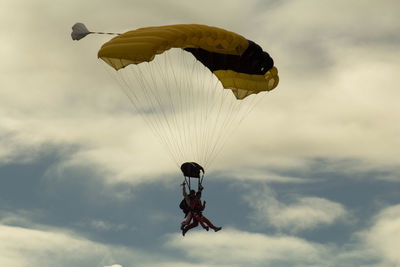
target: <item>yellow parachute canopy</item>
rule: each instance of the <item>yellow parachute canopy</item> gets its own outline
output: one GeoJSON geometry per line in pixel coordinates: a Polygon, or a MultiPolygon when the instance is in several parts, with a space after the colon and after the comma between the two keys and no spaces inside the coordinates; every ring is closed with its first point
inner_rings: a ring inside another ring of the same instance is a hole
{"type": "Polygon", "coordinates": [[[273,61],[266,52],[262,51],[261,47],[240,35],[220,28],[195,24],[184,24],[180,25],[174,25],[142,28],[124,33],[114,38],[102,46],[98,53],[98,57],[116,70],[123,68],[131,64],[139,64],[143,62],[149,62],[153,60],[157,54],[161,54],[172,48],[181,48],[191,53],[217,76],[224,88],[231,89],[237,99],[242,99],[249,95],[258,93],[262,91],[269,91],[275,88],[279,81],[277,69],[273,65],[273,61]]]}

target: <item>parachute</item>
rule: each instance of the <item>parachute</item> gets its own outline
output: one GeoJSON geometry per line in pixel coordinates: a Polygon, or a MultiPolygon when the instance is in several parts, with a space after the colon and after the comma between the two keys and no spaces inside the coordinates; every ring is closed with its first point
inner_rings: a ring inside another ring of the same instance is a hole
{"type": "Polygon", "coordinates": [[[219,153],[228,138],[257,102],[259,93],[273,90],[279,83],[278,72],[273,60],[260,46],[236,33],[215,27],[195,24],[184,24],[141,28],[121,34],[102,45],[97,56],[114,69],[111,73],[116,76],[126,94],[138,112],[142,116],[159,139],[165,146],[178,167],[184,162],[190,163],[197,162],[206,169],[219,153]]]}

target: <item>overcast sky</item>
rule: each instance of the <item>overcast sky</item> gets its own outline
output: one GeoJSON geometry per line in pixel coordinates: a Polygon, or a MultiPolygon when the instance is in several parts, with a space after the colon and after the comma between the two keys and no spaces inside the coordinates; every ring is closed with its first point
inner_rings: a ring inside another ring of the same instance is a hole
{"type": "Polygon", "coordinates": [[[397,0],[369,1],[274,0],[220,1],[103,1],[1,0],[0,5],[0,27],[2,34],[0,45],[0,207],[0,265],[11,267],[46,266],[97,266],[101,267],[158,266],[369,266],[383,267],[400,266],[400,92],[398,84],[400,69],[400,4],[397,0]],[[90,30],[123,32],[141,27],[185,23],[207,24],[236,32],[259,44],[271,54],[279,71],[280,82],[277,88],[266,95],[231,137],[207,173],[203,198],[207,201],[206,216],[224,229],[217,233],[194,229],[183,238],[178,227],[183,215],[179,208],[182,174],[146,125],[97,57],[97,50],[111,37],[90,35],[78,42],[70,40],[71,27],[76,22],[84,22],[90,30]]]}

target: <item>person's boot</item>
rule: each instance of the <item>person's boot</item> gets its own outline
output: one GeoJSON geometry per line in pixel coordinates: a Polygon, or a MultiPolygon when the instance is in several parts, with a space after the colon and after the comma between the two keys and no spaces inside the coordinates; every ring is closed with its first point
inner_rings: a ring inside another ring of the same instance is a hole
{"type": "Polygon", "coordinates": [[[185,235],[188,230],[187,228],[183,228],[182,233],[183,236],[185,236],[185,235]]]}

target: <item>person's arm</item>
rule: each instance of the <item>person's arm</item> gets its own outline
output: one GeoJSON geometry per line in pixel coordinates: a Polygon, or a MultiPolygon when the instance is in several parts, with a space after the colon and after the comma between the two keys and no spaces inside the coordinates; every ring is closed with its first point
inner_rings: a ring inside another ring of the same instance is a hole
{"type": "Polygon", "coordinates": [[[199,186],[198,191],[200,191],[201,192],[204,188],[200,183],[199,186]]]}
{"type": "Polygon", "coordinates": [[[182,188],[182,193],[184,198],[188,197],[187,196],[185,184],[187,183],[184,182],[181,184],[182,188]]]}
{"type": "Polygon", "coordinates": [[[202,210],[203,211],[205,209],[206,201],[203,201],[202,210]]]}
{"type": "Polygon", "coordinates": [[[186,192],[186,186],[185,188],[186,183],[184,182],[181,184],[182,188],[182,193],[185,200],[188,206],[190,206],[190,200],[186,192]]]}

